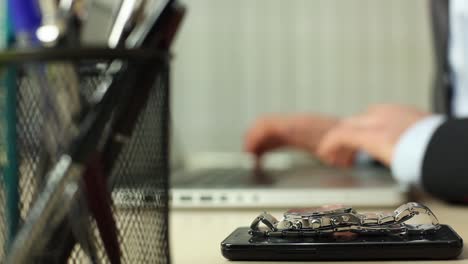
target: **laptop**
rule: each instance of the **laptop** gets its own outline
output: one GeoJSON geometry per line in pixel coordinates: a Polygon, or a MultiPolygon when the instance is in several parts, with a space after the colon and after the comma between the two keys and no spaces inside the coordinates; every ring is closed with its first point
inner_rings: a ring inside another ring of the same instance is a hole
{"type": "Polygon", "coordinates": [[[174,169],[171,178],[171,187],[170,191],[172,208],[268,208],[307,207],[328,204],[345,204],[355,206],[397,206],[405,201],[405,190],[398,185],[387,169],[369,163],[358,165],[350,169],[341,169],[328,167],[308,158],[308,162],[292,162],[293,158],[278,157],[270,156],[262,170],[255,168],[251,157],[241,154],[210,153],[194,155],[184,168],[174,169]]]}

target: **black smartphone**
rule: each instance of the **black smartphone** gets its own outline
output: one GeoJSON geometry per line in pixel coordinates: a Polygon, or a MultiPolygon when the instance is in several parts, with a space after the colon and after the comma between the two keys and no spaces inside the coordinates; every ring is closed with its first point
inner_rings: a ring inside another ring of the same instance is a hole
{"type": "Polygon", "coordinates": [[[221,250],[224,257],[230,260],[280,260],[284,261],[303,260],[392,260],[397,259],[401,260],[418,259],[455,259],[461,254],[463,247],[462,239],[450,226],[442,225],[440,229],[432,233],[423,235],[387,236],[356,236],[298,237],[253,237],[248,233],[249,227],[238,228],[221,243],[221,250]]]}

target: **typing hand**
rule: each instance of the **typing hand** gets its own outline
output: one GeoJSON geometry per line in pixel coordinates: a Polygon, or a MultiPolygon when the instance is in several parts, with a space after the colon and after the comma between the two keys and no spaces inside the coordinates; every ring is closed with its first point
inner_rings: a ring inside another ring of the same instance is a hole
{"type": "Polygon", "coordinates": [[[362,150],[389,167],[395,146],[403,132],[418,121],[430,114],[411,107],[396,105],[377,105],[370,108],[365,113],[345,119],[328,131],[321,141],[318,147],[317,153],[320,159],[331,165],[338,166],[349,166],[353,164],[355,154],[358,150],[362,150]]]}
{"type": "Polygon", "coordinates": [[[261,118],[256,121],[247,133],[245,137],[245,150],[259,157],[266,152],[285,147],[291,147],[301,149],[312,154],[316,154],[317,147],[324,134],[331,128],[338,123],[338,119],[321,115],[301,114],[295,115],[274,115],[261,118]]]}

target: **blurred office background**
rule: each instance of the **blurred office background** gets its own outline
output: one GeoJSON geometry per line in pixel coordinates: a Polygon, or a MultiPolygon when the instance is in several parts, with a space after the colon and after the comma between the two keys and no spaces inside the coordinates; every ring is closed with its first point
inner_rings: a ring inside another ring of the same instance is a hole
{"type": "Polygon", "coordinates": [[[427,109],[430,104],[430,88],[432,68],[432,47],[427,2],[422,0],[206,0],[185,0],[189,11],[175,46],[175,57],[173,63],[173,139],[178,157],[209,151],[241,151],[243,133],[256,118],[266,113],[291,112],[319,112],[343,116],[364,110],[367,105],[382,102],[395,102],[414,105],[427,109]]]}

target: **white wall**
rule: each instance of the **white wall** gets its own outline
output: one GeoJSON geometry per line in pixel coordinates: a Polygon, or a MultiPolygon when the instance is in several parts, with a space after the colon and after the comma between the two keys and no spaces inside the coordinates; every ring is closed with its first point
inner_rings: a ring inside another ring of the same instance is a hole
{"type": "Polygon", "coordinates": [[[343,115],[363,110],[367,104],[379,102],[397,102],[411,104],[427,108],[429,104],[432,63],[432,50],[427,3],[423,0],[208,0],[186,0],[188,14],[178,37],[174,50],[176,56],[173,62],[173,125],[177,151],[188,153],[204,151],[240,151],[243,132],[255,118],[263,113],[278,112],[313,111],[343,115]]]}

